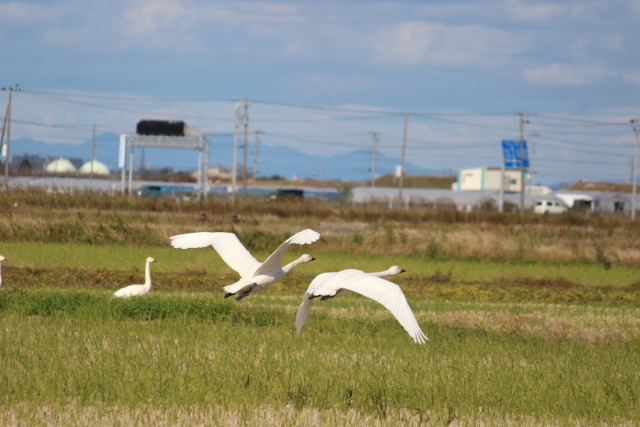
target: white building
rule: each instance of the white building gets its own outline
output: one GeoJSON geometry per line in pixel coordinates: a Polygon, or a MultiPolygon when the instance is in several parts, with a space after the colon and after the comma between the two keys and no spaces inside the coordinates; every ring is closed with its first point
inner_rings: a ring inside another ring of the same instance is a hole
{"type": "Polygon", "coordinates": [[[51,162],[46,166],[45,171],[48,173],[76,173],[77,171],[76,167],[72,164],[70,160],[61,157],[51,162]]]}
{"type": "Polygon", "coordinates": [[[88,161],[82,165],[78,172],[81,174],[92,174],[102,176],[109,176],[109,170],[107,166],[101,162],[95,160],[92,161],[88,161]]]}
{"type": "Polygon", "coordinates": [[[611,192],[587,191],[577,192],[563,191],[556,193],[556,196],[567,204],[572,209],[585,212],[591,212],[620,215],[621,214],[629,214],[631,211],[632,194],[623,194],[611,192]]]}
{"type": "MultiPolygon", "coordinates": [[[[502,172],[501,168],[497,167],[479,167],[475,168],[463,169],[458,172],[458,178],[457,182],[453,184],[453,189],[457,191],[499,191],[502,172]]],[[[504,192],[521,192],[521,174],[519,169],[508,168],[504,170],[504,192]]],[[[525,171],[525,180],[527,175],[525,171]]]]}

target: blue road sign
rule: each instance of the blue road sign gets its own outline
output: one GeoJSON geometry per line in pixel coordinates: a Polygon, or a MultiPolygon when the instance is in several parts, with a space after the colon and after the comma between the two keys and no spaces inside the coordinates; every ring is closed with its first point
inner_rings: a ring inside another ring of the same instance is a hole
{"type": "Polygon", "coordinates": [[[521,151],[521,141],[517,140],[503,140],[502,143],[504,162],[505,167],[510,168],[521,168],[521,159],[523,162],[523,168],[529,168],[530,166],[528,157],[527,142],[522,140],[522,154],[521,151]]]}

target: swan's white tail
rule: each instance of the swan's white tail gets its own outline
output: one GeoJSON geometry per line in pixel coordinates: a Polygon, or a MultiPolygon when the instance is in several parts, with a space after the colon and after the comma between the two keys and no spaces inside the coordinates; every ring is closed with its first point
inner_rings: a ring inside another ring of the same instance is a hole
{"type": "Polygon", "coordinates": [[[225,292],[234,294],[238,292],[248,285],[245,281],[238,281],[238,282],[222,287],[225,292]]]}

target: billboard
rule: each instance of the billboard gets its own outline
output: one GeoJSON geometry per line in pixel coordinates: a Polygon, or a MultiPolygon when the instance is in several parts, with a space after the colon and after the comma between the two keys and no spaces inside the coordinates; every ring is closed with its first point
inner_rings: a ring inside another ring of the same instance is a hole
{"type": "Polygon", "coordinates": [[[527,142],[522,140],[522,154],[521,151],[521,140],[503,140],[502,144],[504,163],[505,168],[520,168],[522,159],[524,169],[530,167],[528,156],[527,142]]]}
{"type": "Polygon", "coordinates": [[[119,144],[119,149],[118,166],[121,170],[125,168],[126,154],[126,134],[122,134],[120,135],[119,144]]]}

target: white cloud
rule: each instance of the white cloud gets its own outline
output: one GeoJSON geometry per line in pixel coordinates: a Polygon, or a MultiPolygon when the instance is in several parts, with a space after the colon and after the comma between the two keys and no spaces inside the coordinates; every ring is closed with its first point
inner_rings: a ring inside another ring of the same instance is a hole
{"type": "Polygon", "coordinates": [[[505,9],[509,20],[519,22],[541,22],[548,21],[563,16],[566,12],[563,7],[553,4],[536,2],[534,5],[524,0],[506,0],[505,9]]]}
{"type": "Polygon", "coordinates": [[[623,79],[628,82],[638,85],[640,85],[640,72],[635,72],[637,73],[628,73],[624,75],[623,74],[623,79]]]}
{"type": "Polygon", "coordinates": [[[199,28],[203,25],[211,25],[239,27],[246,27],[257,24],[282,24],[301,23],[304,18],[300,15],[298,7],[293,5],[266,3],[213,4],[206,2],[189,3],[183,0],[139,0],[124,11],[124,20],[129,33],[135,36],[155,34],[168,28],[177,27],[189,28],[193,26],[199,28]]]}
{"type": "Polygon", "coordinates": [[[509,22],[542,23],[548,23],[555,19],[574,12],[575,7],[567,7],[549,3],[533,2],[526,0],[483,0],[479,1],[459,1],[424,5],[416,8],[422,15],[431,19],[442,18],[464,21],[476,22],[481,21],[509,22]]]}
{"type": "MultiPolygon", "coordinates": [[[[295,37],[283,37],[289,26],[302,23],[305,19],[296,5],[273,3],[212,3],[200,0],[189,1],[185,0],[136,0],[122,12],[120,24],[127,39],[122,42],[125,47],[132,41],[142,47],[165,51],[210,53],[218,47],[231,49],[231,45],[240,50],[248,50],[256,44],[246,43],[246,38],[256,39],[259,43],[274,39],[296,40],[295,37]],[[239,47],[245,43],[249,48],[239,47]]],[[[291,49],[296,50],[295,42],[291,49]]]]}
{"type": "Polygon", "coordinates": [[[429,61],[429,56],[434,56],[433,49],[434,38],[436,38],[437,26],[409,22],[401,25],[389,31],[384,32],[378,36],[374,47],[376,56],[382,61],[399,62],[406,65],[415,65],[429,61]]]}
{"type": "Polygon", "coordinates": [[[473,25],[455,27],[421,22],[405,22],[391,29],[384,31],[376,36],[373,42],[374,58],[377,62],[393,65],[407,66],[425,64],[450,65],[462,65],[474,63],[485,64],[494,63],[501,60],[506,55],[516,53],[520,50],[513,36],[504,31],[473,25]]]}
{"type": "Polygon", "coordinates": [[[128,34],[134,37],[152,36],[171,28],[182,23],[188,22],[188,13],[182,6],[179,0],[139,0],[124,11],[124,24],[128,34]]]}
{"type": "Polygon", "coordinates": [[[557,85],[581,86],[594,84],[599,80],[603,73],[601,67],[590,65],[582,65],[560,64],[555,63],[547,66],[536,68],[526,70],[523,76],[525,80],[536,83],[541,83],[557,85]]]}
{"type": "Polygon", "coordinates": [[[58,11],[54,8],[30,4],[26,4],[17,2],[10,2],[6,3],[0,3],[0,22],[20,23],[23,24],[52,20],[59,15],[58,11]]]}
{"type": "Polygon", "coordinates": [[[629,8],[632,13],[637,17],[640,17],[640,1],[636,0],[632,0],[629,4],[629,8]]]}

